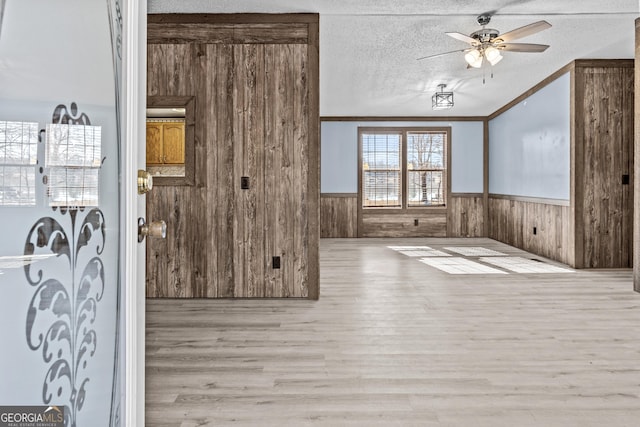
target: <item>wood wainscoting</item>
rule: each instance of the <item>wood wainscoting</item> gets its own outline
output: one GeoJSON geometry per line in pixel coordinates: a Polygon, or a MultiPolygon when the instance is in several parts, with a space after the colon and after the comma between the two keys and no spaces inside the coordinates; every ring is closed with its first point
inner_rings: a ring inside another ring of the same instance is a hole
{"type": "Polygon", "coordinates": [[[453,193],[451,195],[448,209],[447,232],[447,237],[485,237],[484,212],[484,197],[482,193],[453,193]]]}
{"type": "MultiPolygon", "coordinates": [[[[375,228],[374,236],[379,237],[381,232],[387,237],[394,237],[401,233],[409,237],[422,237],[426,236],[443,237],[445,231],[447,237],[485,237],[485,229],[483,215],[483,193],[452,193],[446,216],[440,212],[435,215],[431,212],[426,215],[418,210],[413,210],[404,216],[380,214],[366,217],[363,222],[369,227],[375,228]],[[414,225],[417,218],[419,225],[414,225]]],[[[321,238],[347,238],[358,237],[357,200],[357,193],[322,193],[320,202],[321,216],[321,238]]]]}
{"type": "Polygon", "coordinates": [[[322,193],[320,201],[320,236],[323,238],[350,238],[357,237],[357,193],[322,193]]]}
{"type": "Polygon", "coordinates": [[[148,16],[148,96],[190,96],[195,98],[195,178],[192,185],[158,185],[147,196],[147,211],[150,218],[167,220],[168,232],[167,240],[147,240],[147,297],[191,298],[260,297],[299,297],[317,299],[319,294],[319,213],[318,14],[284,15],[155,15],[148,16]]]}
{"type": "Polygon", "coordinates": [[[379,209],[374,210],[367,210],[365,215],[361,215],[358,227],[358,237],[446,237],[447,227],[447,208],[429,208],[427,209],[415,208],[410,209],[385,212],[379,209]]]}
{"type": "Polygon", "coordinates": [[[568,201],[556,201],[544,199],[533,199],[489,194],[489,212],[488,237],[548,258],[571,265],[575,264],[573,225],[571,217],[571,209],[568,201]]]}

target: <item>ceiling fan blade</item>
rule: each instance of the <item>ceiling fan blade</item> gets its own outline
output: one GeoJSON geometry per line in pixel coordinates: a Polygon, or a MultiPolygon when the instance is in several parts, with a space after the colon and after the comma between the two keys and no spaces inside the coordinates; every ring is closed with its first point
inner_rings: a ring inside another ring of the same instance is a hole
{"type": "Polygon", "coordinates": [[[539,21],[534,23],[521,27],[500,35],[496,37],[496,41],[501,39],[501,42],[507,42],[528,36],[536,33],[551,27],[551,25],[546,21],[539,21]]]}
{"type": "Polygon", "coordinates": [[[463,52],[469,50],[467,49],[460,49],[452,51],[451,51],[435,54],[415,59],[417,60],[421,60],[433,58],[449,54],[459,52],[463,52]]]}
{"type": "Polygon", "coordinates": [[[501,43],[494,46],[501,50],[515,52],[530,52],[537,53],[544,52],[550,45],[537,44],[521,43],[501,43]]]}
{"type": "Polygon", "coordinates": [[[445,34],[451,37],[456,39],[473,45],[478,44],[479,44],[478,40],[464,34],[457,32],[446,32],[445,34]]]}

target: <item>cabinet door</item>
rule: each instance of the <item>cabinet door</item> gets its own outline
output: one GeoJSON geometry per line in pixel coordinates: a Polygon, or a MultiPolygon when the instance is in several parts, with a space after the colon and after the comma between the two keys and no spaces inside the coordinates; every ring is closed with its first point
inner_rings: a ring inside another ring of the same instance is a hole
{"type": "Polygon", "coordinates": [[[164,123],[163,128],[164,164],[184,164],[184,147],[185,143],[184,134],[185,130],[184,123],[164,123]]]}
{"type": "Polygon", "coordinates": [[[163,163],[163,151],[162,147],[163,133],[162,123],[146,123],[146,164],[159,164],[163,163]]]}

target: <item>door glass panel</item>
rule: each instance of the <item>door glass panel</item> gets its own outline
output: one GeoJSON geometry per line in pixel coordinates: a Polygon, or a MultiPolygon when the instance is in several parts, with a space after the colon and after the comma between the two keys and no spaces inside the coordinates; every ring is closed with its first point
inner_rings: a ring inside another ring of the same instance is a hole
{"type": "Polygon", "coordinates": [[[7,406],[55,406],[63,410],[66,426],[120,425],[122,404],[120,351],[122,338],[119,256],[120,204],[119,177],[120,152],[119,103],[121,14],[118,0],[96,0],[53,2],[30,0],[0,0],[0,212],[2,232],[0,243],[0,317],[3,321],[1,361],[3,386],[0,390],[0,412],[7,406]]]}

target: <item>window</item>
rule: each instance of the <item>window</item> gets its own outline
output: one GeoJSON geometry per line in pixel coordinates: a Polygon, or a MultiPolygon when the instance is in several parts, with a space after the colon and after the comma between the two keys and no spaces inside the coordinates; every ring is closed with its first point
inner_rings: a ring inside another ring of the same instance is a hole
{"type": "Polygon", "coordinates": [[[449,128],[359,128],[360,184],[362,207],[369,209],[399,209],[425,207],[446,207],[447,183],[447,148],[450,132],[449,128]]]}
{"type": "Polygon", "coordinates": [[[402,197],[402,170],[401,165],[402,153],[401,134],[397,133],[366,133],[361,135],[363,183],[363,207],[401,207],[402,197]]]}
{"type": "Polygon", "coordinates": [[[407,169],[408,195],[407,205],[411,207],[424,206],[445,206],[445,154],[446,132],[406,132],[407,158],[406,165],[407,169]]]}
{"type": "Polygon", "coordinates": [[[101,126],[94,126],[63,124],[48,124],[46,129],[47,137],[45,165],[49,168],[48,179],[49,206],[97,206],[99,197],[99,172],[101,165],[101,126]]]}
{"type": "Polygon", "coordinates": [[[34,206],[36,201],[35,190],[35,182],[37,155],[38,133],[38,124],[34,122],[22,122],[0,121],[0,206],[34,206]]]}

